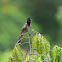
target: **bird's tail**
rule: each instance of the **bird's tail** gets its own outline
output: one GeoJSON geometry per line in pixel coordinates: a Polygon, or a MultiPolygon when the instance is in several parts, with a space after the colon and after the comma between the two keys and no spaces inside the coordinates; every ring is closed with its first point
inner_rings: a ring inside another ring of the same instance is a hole
{"type": "Polygon", "coordinates": [[[23,38],[23,34],[21,34],[21,36],[19,38],[18,43],[22,42],[21,41],[22,36],[23,38]]]}

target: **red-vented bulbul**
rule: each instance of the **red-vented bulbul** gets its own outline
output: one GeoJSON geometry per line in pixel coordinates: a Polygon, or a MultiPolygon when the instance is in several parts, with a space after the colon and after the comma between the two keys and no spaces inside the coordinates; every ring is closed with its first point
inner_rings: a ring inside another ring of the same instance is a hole
{"type": "MultiPolygon", "coordinates": [[[[20,40],[23,36],[24,35],[30,30],[31,26],[30,24],[32,20],[30,19],[32,18],[28,17],[26,22],[22,28],[21,31],[20,38],[19,38],[20,40]]],[[[20,41],[22,40],[18,41],[18,43],[22,42],[20,41]]]]}

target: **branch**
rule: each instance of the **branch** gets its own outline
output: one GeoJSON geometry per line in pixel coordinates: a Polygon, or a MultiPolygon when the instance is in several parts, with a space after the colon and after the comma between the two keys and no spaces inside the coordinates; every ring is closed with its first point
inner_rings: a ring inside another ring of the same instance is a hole
{"type": "MultiPolygon", "coordinates": [[[[28,42],[25,42],[20,45],[22,45],[28,43],[29,45],[30,51],[29,62],[31,62],[30,59],[31,59],[31,55],[38,55],[36,54],[31,53],[32,48],[31,47],[30,41],[30,37],[32,33],[39,33],[36,31],[32,30],[31,33],[30,32],[28,37],[23,37],[20,39],[19,39],[17,43],[20,44],[18,42],[22,40],[23,39],[24,39],[28,38],[28,42]]],[[[27,53],[26,51],[25,59],[26,60],[27,53]]],[[[26,62],[27,61],[25,61],[25,62],[26,62]]]]}
{"type": "MultiPolygon", "coordinates": [[[[31,48],[30,39],[29,37],[29,41],[30,53],[29,62],[30,62],[31,54],[31,48]]],[[[29,36],[30,36],[30,35],[29,34],[29,36]]]]}
{"type": "Polygon", "coordinates": [[[32,33],[39,33],[36,31],[32,30],[31,33],[27,33],[29,34],[29,37],[23,37],[18,40],[17,43],[21,41],[23,39],[29,38],[30,37],[32,33]]]}
{"type": "Polygon", "coordinates": [[[23,39],[30,38],[28,37],[24,37],[20,38],[17,42],[19,44],[18,42],[22,40],[23,39]]]}
{"type": "Polygon", "coordinates": [[[28,52],[28,48],[25,56],[25,62],[26,62],[26,57],[28,52]]]}
{"type": "Polygon", "coordinates": [[[37,55],[38,57],[38,54],[31,53],[31,55],[37,55]]]}
{"type": "Polygon", "coordinates": [[[29,42],[25,42],[20,45],[26,44],[30,43],[29,42]]]}

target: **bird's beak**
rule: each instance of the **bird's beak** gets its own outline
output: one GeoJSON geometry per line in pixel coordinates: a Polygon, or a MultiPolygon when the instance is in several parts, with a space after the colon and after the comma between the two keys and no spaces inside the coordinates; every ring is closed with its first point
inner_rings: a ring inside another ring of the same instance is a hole
{"type": "Polygon", "coordinates": [[[32,19],[30,19],[30,22],[32,22],[32,19]]]}

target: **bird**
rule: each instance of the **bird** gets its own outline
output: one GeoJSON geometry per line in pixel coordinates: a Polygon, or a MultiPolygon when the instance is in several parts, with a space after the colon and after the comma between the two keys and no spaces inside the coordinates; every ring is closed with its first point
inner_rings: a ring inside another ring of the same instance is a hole
{"type": "Polygon", "coordinates": [[[32,19],[29,17],[28,17],[25,24],[24,25],[21,30],[21,31],[20,37],[18,43],[22,42],[21,41],[20,39],[30,30],[32,26],[31,25],[32,19]]]}

